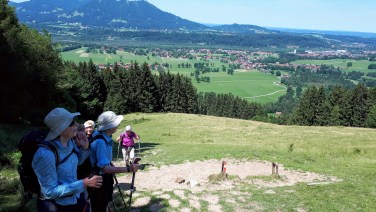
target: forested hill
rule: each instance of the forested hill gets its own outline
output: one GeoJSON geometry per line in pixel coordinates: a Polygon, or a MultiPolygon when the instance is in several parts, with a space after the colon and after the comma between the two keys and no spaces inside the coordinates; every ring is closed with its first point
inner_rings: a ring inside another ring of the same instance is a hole
{"type": "Polygon", "coordinates": [[[83,26],[108,27],[120,27],[138,29],[162,29],[177,30],[179,29],[202,30],[210,27],[184,19],[169,13],[162,11],[153,5],[146,1],[111,0],[66,0],[62,1],[56,0],[32,0],[21,3],[12,3],[11,5],[16,7],[16,12],[20,20],[25,23],[78,23],[83,26]]]}

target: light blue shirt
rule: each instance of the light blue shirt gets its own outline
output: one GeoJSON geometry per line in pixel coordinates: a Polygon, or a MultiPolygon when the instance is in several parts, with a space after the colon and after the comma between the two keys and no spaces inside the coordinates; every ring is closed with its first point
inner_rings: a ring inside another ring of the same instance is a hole
{"type": "Polygon", "coordinates": [[[34,156],[32,163],[32,167],[35,172],[41,187],[41,199],[53,199],[57,203],[61,205],[72,205],[77,203],[77,199],[84,190],[83,180],[77,180],[77,165],[82,163],[90,154],[90,150],[79,150],[72,139],[68,141],[66,147],[63,146],[60,141],[55,139],[55,140],[48,141],[55,146],[60,159],[63,160],[66,156],[72,152],[73,148],[77,151],[78,154],[74,153],[63,163],[56,167],[56,161],[54,153],[50,150],[44,147],[39,147],[34,156]]]}
{"type": "Polygon", "coordinates": [[[99,134],[101,134],[102,135],[104,139],[97,139],[90,144],[90,152],[91,150],[90,157],[90,161],[93,167],[96,167],[103,168],[111,163],[112,159],[112,151],[113,141],[111,137],[106,134],[106,133],[102,132],[94,131],[92,137],[94,137],[99,134]]]}

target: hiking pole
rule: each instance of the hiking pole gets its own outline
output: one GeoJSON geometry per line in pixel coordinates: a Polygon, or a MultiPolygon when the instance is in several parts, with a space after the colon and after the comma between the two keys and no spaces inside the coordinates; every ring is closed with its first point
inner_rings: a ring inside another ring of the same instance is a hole
{"type": "Polygon", "coordinates": [[[138,147],[139,155],[141,158],[140,145],[141,140],[139,138],[138,140],[138,147]]]}
{"type": "Polygon", "coordinates": [[[115,185],[117,186],[119,192],[125,208],[127,212],[128,210],[129,212],[129,210],[124,199],[122,192],[118,183],[118,182],[117,178],[115,174],[113,174],[113,177],[115,181],[115,185]]]}
{"type": "MultiPolygon", "coordinates": [[[[135,172],[133,172],[132,176],[132,180],[131,185],[129,197],[129,207],[131,207],[132,194],[135,190],[134,184],[135,178],[135,172]]],[[[132,164],[138,164],[138,162],[142,159],[140,158],[135,158],[132,164]]]]}
{"type": "Polygon", "coordinates": [[[119,154],[121,143],[123,141],[119,141],[118,149],[117,154],[117,160],[119,158],[119,154]]]}
{"type": "MultiPolygon", "coordinates": [[[[114,212],[117,212],[116,209],[115,205],[113,200],[111,201],[114,209],[114,212]]],[[[111,211],[110,208],[111,207],[108,207],[109,211],[111,211]]]]}

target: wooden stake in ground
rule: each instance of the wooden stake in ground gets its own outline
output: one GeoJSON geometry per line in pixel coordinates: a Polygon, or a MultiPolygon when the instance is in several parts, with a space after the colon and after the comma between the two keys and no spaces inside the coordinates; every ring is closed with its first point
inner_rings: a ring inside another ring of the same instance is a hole
{"type": "Polygon", "coordinates": [[[278,165],[274,162],[272,162],[272,176],[275,177],[279,177],[278,169],[278,165]]]}
{"type": "Polygon", "coordinates": [[[224,177],[226,177],[227,176],[226,171],[226,163],[224,160],[222,163],[222,168],[221,172],[224,177]]]}

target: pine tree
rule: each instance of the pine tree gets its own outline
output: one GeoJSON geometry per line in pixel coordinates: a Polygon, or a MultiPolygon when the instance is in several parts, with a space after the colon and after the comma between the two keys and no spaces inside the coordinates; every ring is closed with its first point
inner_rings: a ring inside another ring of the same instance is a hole
{"type": "Polygon", "coordinates": [[[174,77],[172,81],[172,85],[171,106],[171,110],[172,112],[181,113],[183,112],[183,102],[184,104],[183,98],[183,94],[184,92],[181,78],[183,77],[179,74],[176,75],[174,75],[174,77]]]}
{"type": "Polygon", "coordinates": [[[367,126],[372,128],[376,128],[376,105],[373,105],[370,109],[370,110],[367,117],[367,126]]]}
{"type": "Polygon", "coordinates": [[[29,29],[27,26],[19,24],[13,8],[8,6],[8,1],[4,0],[0,0],[0,62],[1,66],[0,77],[2,81],[0,84],[0,94],[1,98],[0,105],[0,111],[7,111],[0,113],[0,120],[5,123],[26,122],[34,124],[41,124],[45,115],[54,107],[59,106],[74,110],[74,105],[72,100],[68,94],[64,91],[59,82],[64,76],[64,66],[58,54],[53,48],[50,37],[46,32],[40,33],[38,31],[29,29]]]}
{"type": "Polygon", "coordinates": [[[128,92],[127,87],[125,81],[128,77],[127,78],[127,73],[123,70],[121,70],[119,66],[115,64],[113,71],[113,78],[108,82],[107,83],[107,98],[104,105],[104,110],[110,110],[116,112],[114,113],[122,114],[126,114],[126,113],[130,112],[128,96],[127,97],[128,92]]]}
{"type": "Polygon", "coordinates": [[[184,77],[185,90],[186,102],[187,104],[185,108],[185,113],[197,113],[198,109],[198,105],[197,104],[198,100],[197,91],[195,87],[193,85],[191,81],[191,79],[186,76],[187,77],[184,77]]]}
{"type": "Polygon", "coordinates": [[[308,125],[310,126],[314,124],[316,118],[315,113],[316,95],[317,91],[316,87],[312,86],[303,92],[298,105],[297,108],[294,113],[294,123],[301,125],[308,125]]]}
{"type": "Polygon", "coordinates": [[[323,86],[321,86],[317,91],[316,97],[315,100],[315,105],[313,105],[315,109],[315,119],[314,124],[316,125],[325,126],[323,125],[328,125],[328,118],[330,114],[329,103],[326,102],[326,97],[325,92],[323,86]]]}
{"type": "Polygon", "coordinates": [[[368,97],[368,91],[366,86],[362,84],[358,84],[353,91],[351,99],[352,103],[352,115],[353,113],[352,120],[352,126],[359,127],[365,127],[366,125],[367,116],[369,108],[367,99],[368,97]]]}
{"type": "Polygon", "coordinates": [[[156,112],[159,108],[159,104],[158,100],[159,98],[159,94],[157,86],[154,78],[148,66],[149,65],[145,63],[142,65],[140,79],[137,81],[132,83],[136,83],[139,86],[140,96],[137,96],[138,100],[137,100],[139,105],[140,111],[145,112],[156,112]]]}
{"type": "Polygon", "coordinates": [[[159,102],[160,106],[159,106],[161,111],[166,112],[167,112],[171,111],[172,103],[172,85],[173,77],[170,73],[169,70],[167,73],[163,72],[161,72],[158,78],[157,83],[158,88],[160,96],[159,102]]]}

